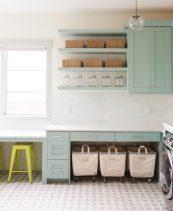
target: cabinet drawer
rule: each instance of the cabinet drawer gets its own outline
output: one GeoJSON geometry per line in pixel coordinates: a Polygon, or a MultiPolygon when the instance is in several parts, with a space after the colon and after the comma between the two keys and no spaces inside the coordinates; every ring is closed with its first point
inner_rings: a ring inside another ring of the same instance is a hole
{"type": "Polygon", "coordinates": [[[71,135],[71,141],[106,141],[104,142],[109,141],[114,141],[115,139],[114,133],[112,132],[72,132],[71,135]]]}
{"type": "Polygon", "coordinates": [[[159,142],[160,140],[160,133],[154,132],[128,132],[122,133],[124,132],[118,132],[120,133],[116,133],[116,140],[117,142],[120,141],[138,142],[159,142]]]}
{"type": "Polygon", "coordinates": [[[47,132],[47,139],[53,141],[68,141],[69,139],[69,133],[67,132],[47,132]]]}
{"type": "Polygon", "coordinates": [[[66,142],[58,141],[60,142],[56,141],[48,141],[48,149],[47,147],[48,151],[48,159],[68,159],[69,157],[69,142],[65,141],[66,142]]]}
{"type": "Polygon", "coordinates": [[[48,178],[57,179],[68,179],[69,175],[69,164],[68,162],[70,161],[66,160],[48,160],[48,178]]]}

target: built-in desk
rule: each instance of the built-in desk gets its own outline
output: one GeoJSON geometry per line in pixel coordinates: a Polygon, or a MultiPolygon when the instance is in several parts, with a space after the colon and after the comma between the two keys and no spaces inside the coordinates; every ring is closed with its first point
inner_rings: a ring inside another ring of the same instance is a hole
{"type": "Polygon", "coordinates": [[[18,142],[38,142],[42,143],[42,142],[46,141],[46,131],[42,130],[26,130],[20,129],[22,130],[0,130],[0,142],[2,143],[11,142],[9,143],[18,142]]]}
{"type": "Polygon", "coordinates": [[[47,134],[47,139],[43,143],[43,156],[42,175],[43,183],[46,183],[50,179],[61,181],[66,181],[70,182],[71,174],[71,146],[72,142],[91,142],[95,143],[104,142],[120,142],[125,143],[129,142],[136,143],[144,143],[148,142],[150,143],[154,143],[157,151],[156,172],[157,177],[159,177],[160,165],[162,146],[162,133],[159,131],[117,131],[116,128],[111,127],[107,128],[103,127],[77,127],[69,126],[71,127],[66,127],[59,125],[52,125],[46,128],[47,134]]]}
{"type": "Polygon", "coordinates": [[[158,153],[157,157],[156,168],[157,171],[156,174],[159,175],[160,168],[159,165],[161,157],[162,145],[162,133],[158,131],[119,131],[115,128],[107,127],[109,128],[92,126],[90,127],[72,127],[57,125],[52,125],[47,127],[46,131],[42,130],[0,130],[0,142],[42,142],[42,182],[45,183],[49,180],[67,181],[70,182],[71,174],[71,144],[74,142],[91,142],[95,143],[112,142],[119,142],[126,143],[133,142],[137,143],[150,142],[155,143],[155,146],[158,153]]]}

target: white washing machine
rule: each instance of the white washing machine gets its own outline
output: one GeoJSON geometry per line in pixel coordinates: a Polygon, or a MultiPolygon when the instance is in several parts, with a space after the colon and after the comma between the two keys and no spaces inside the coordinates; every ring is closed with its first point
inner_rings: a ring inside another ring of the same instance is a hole
{"type": "Polygon", "coordinates": [[[161,173],[161,183],[162,191],[165,197],[165,201],[167,208],[169,211],[173,211],[173,130],[167,130],[170,128],[166,128],[164,131],[164,138],[163,143],[164,141],[164,147],[162,157],[161,170],[160,175],[161,173]]]}

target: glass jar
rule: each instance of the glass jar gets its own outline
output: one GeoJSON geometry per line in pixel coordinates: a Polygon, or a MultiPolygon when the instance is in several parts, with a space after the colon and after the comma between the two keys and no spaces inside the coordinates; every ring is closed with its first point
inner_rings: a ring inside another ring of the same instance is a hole
{"type": "Polygon", "coordinates": [[[82,87],[83,85],[83,76],[82,75],[79,75],[75,76],[75,86],[78,87],[82,87]]]}
{"type": "Polygon", "coordinates": [[[111,79],[109,75],[104,75],[102,78],[102,87],[110,87],[111,85],[111,79]]]}
{"type": "Polygon", "coordinates": [[[115,79],[115,86],[117,87],[121,87],[125,86],[125,80],[123,76],[121,74],[120,76],[116,76],[115,79]]]}
{"type": "Polygon", "coordinates": [[[66,87],[70,87],[70,75],[65,75],[63,78],[63,82],[62,86],[66,87]]]}
{"type": "Polygon", "coordinates": [[[96,75],[90,75],[88,81],[88,86],[91,87],[97,87],[97,79],[96,75]]]}

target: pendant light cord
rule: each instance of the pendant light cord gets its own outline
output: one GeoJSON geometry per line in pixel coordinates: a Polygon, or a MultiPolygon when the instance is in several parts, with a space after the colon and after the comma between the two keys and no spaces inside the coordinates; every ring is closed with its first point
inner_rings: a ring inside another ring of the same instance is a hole
{"type": "Polygon", "coordinates": [[[136,1],[136,18],[137,16],[137,0],[136,1]]]}

